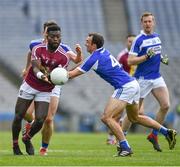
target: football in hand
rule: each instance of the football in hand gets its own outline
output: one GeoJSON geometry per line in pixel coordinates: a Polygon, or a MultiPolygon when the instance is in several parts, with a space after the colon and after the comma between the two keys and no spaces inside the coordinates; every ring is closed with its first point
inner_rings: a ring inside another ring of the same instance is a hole
{"type": "Polygon", "coordinates": [[[50,74],[50,78],[52,83],[55,85],[61,85],[65,84],[68,80],[68,73],[66,69],[60,67],[56,67],[58,68],[53,69],[50,74]]]}

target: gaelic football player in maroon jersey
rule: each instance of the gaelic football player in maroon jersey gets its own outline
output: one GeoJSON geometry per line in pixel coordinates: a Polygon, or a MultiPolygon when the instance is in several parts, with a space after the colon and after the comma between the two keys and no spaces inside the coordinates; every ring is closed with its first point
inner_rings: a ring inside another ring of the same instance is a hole
{"type": "Polygon", "coordinates": [[[51,72],[55,68],[59,66],[66,68],[69,62],[69,58],[64,51],[60,45],[61,40],[61,36],[60,27],[56,25],[48,27],[47,32],[47,43],[40,44],[33,48],[32,53],[32,62],[31,60],[32,65],[29,70],[24,82],[20,87],[18,97],[15,109],[15,114],[14,119],[12,125],[13,149],[14,155],[23,155],[19,147],[18,140],[21,127],[22,120],[28,108],[34,99],[35,105],[35,119],[30,130],[22,139],[24,143],[26,148],[26,152],[30,155],[34,155],[34,149],[32,144],[31,139],[36,133],[40,131],[48,113],[48,108],[50,99],[50,95],[52,90],[54,86],[50,81],[47,74],[51,72]],[[46,69],[46,73],[42,71],[42,67],[46,69]]]}

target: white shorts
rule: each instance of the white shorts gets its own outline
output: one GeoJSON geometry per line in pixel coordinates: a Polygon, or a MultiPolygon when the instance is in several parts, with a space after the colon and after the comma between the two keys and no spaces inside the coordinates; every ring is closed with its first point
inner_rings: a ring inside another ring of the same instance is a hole
{"type": "Polygon", "coordinates": [[[138,80],[140,87],[140,98],[144,98],[154,89],[160,87],[167,87],[165,82],[163,78],[164,77],[160,77],[156,79],[153,79],[149,80],[141,78],[139,79],[138,80]]]}
{"type": "Polygon", "coordinates": [[[140,93],[140,88],[138,82],[135,80],[132,81],[124,85],[122,86],[124,87],[115,90],[112,96],[114,98],[128,102],[129,104],[138,103],[139,103],[140,93]]]}
{"type": "Polygon", "coordinates": [[[28,84],[24,81],[20,87],[18,95],[18,97],[25,99],[37,101],[44,101],[49,103],[50,101],[50,96],[54,96],[58,97],[60,96],[61,88],[59,87],[58,86],[53,89],[52,92],[42,92],[37,90],[33,88],[28,84]]]}
{"type": "Polygon", "coordinates": [[[52,89],[51,94],[50,96],[53,97],[58,97],[59,98],[61,94],[62,88],[62,86],[58,85],[57,85],[52,89]]]}

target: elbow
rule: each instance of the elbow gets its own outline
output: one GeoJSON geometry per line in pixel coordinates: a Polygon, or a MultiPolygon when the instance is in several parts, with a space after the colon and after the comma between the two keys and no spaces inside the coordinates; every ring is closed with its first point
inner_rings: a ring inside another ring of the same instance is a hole
{"type": "Polygon", "coordinates": [[[74,63],[77,64],[78,62],[78,60],[74,60],[74,63]]]}
{"type": "Polygon", "coordinates": [[[127,62],[127,63],[129,66],[134,65],[132,60],[128,59],[127,62]]]}
{"type": "Polygon", "coordinates": [[[79,62],[82,62],[82,59],[80,58],[76,59],[74,61],[75,64],[81,63],[79,62]]]}
{"type": "Polygon", "coordinates": [[[83,60],[81,59],[79,60],[78,60],[74,63],[78,64],[82,64],[83,60]]]}

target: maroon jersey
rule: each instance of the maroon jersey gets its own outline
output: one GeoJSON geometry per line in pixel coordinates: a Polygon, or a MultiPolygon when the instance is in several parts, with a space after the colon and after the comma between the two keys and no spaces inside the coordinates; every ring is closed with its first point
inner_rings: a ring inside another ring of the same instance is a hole
{"type": "MultiPolygon", "coordinates": [[[[69,58],[66,54],[66,51],[60,46],[58,47],[56,51],[52,53],[47,50],[47,44],[40,44],[33,48],[32,53],[32,60],[39,60],[41,61],[41,65],[46,68],[50,72],[55,68],[59,66],[65,68],[68,66],[69,62],[69,58]]],[[[51,91],[54,87],[55,86],[37,78],[38,77],[34,75],[33,68],[31,67],[25,79],[26,82],[33,88],[39,91],[47,92],[51,92],[51,91]]]]}
{"type": "Polygon", "coordinates": [[[130,73],[130,67],[127,62],[128,56],[129,54],[127,48],[123,50],[119,53],[119,54],[117,58],[117,60],[118,60],[120,64],[122,64],[123,69],[127,72],[130,73]]]}
{"type": "Polygon", "coordinates": [[[127,61],[128,59],[129,53],[127,48],[125,48],[125,49],[121,51],[117,57],[118,62],[121,64],[122,64],[123,69],[127,72],[132,76],[134,74],[136,66],[133,65],[129,66],[127,61]]]}

